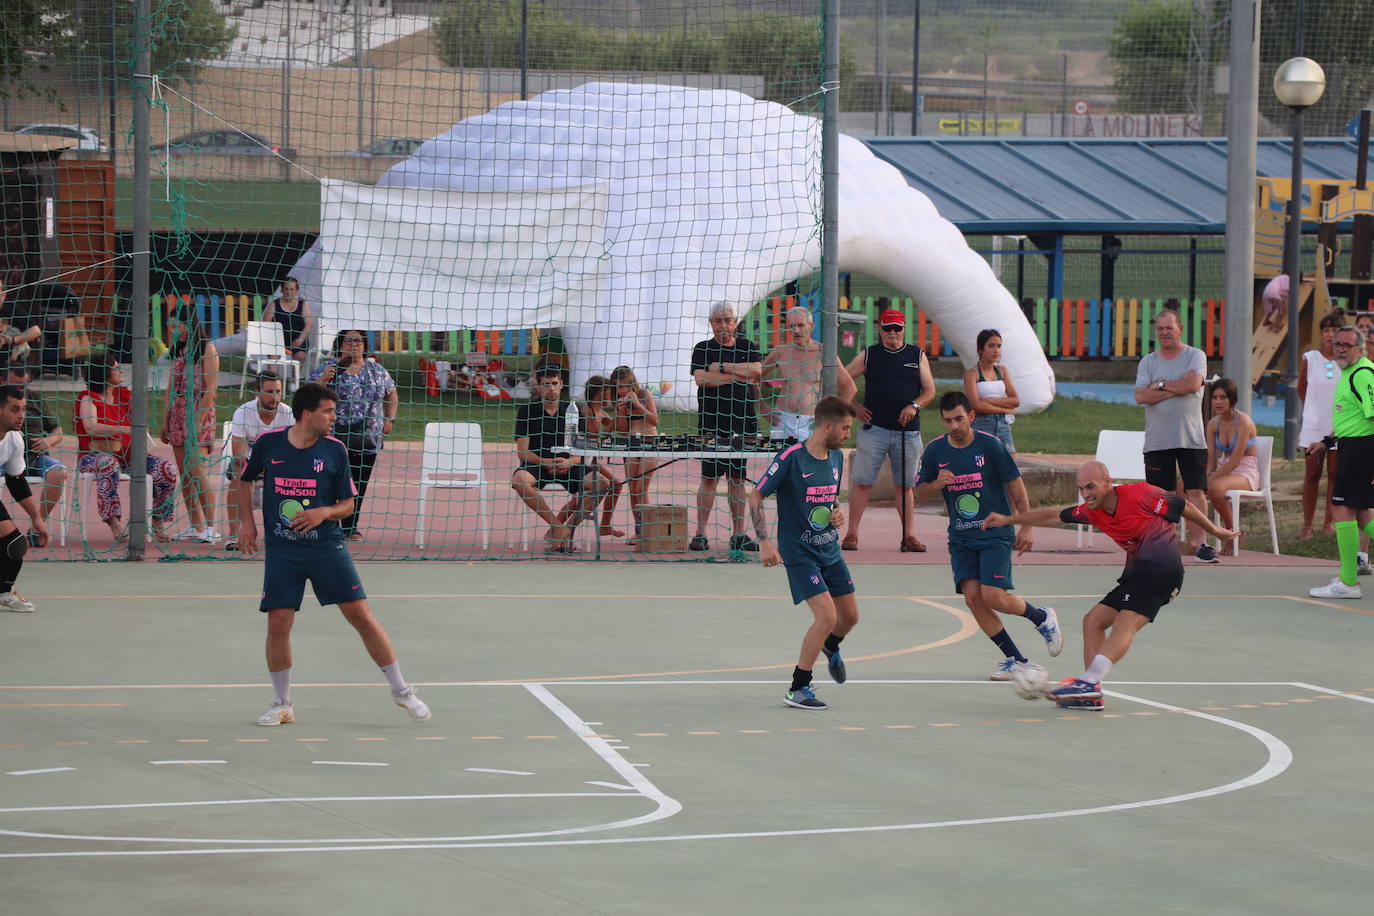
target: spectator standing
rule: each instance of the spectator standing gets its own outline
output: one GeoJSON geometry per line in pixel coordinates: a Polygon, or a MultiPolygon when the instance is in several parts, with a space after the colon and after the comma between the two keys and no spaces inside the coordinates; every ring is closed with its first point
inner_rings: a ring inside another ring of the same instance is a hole
{"type": "Polygon", "coordinates": [[[998,438],[1010,455],[1015,453],[1011,430],[1015,408],[1019,406],[1019,399],[1009,371],[1000,365],[1002,345],[1002,337],[996,329],[983,329],[977,336],[978,362],[963,373],[964,393],[972,405],[973,417],[972,427],[974,431],[987,433],[998,438]]]}
{"type": "Polygon", "coordinates": [[[216,398],[219,361],[214,344],[205,341],[194,305],[180,304],[168,317],[172,361],[161,440],[172,447],[179,472],[182,494],[189,516],[189,527],[178,535],[178,540],[194,540],[207,543],[219,540],[219,535],[213,527],[213,504],[208,471],[209,456],[216,439],[216,398]]]}
{"type": "Polygon", "coordinates": [[[1331,499],[1331,490],[1334,479],[1336,455],[1322,445],[1324,439],[1331,435],[1333,400],[1339,369],[1335,361],[1334,343],[1337,331],[1344,323],[1344,314],[1338,309],[1321,318],[1320,327],[1321,349],[1305,351],[1299,368],[1298,391],[1302,406],[1299,442],[1305,453],[1305,465],[1302,492],[1303,523],[1299,538],[1305,540],[1313,537],[1316,502],[1325,466],[1327,473],[1327,486],[1323,527],[1323,534],[1334,534],[1331,499]]]}
{"type": "MultiPolygon", "coordinates": [[[[604,376],[597,375],[589,378],[584,388],[586,411],[581,414],[585,431],[590,434],[614,435],[617,431],[615,412],[614,389],[611,380],[604,376]]],[[[604,479],[609,490],[602,512],[598,533],[601,538],[624,537],[625,531],[613,527],[614,511],[625,482],[617,478],[606,463],[597,463],[596,468],[600,476],[604,479]]]]}
{"type": "MultiPolygon", "coordinates": [[[[820,342],[814,338],[814,319],[809,309],[798,306],[787,310],[785,320],[788,337],[787,342],[770,350],[763,362],[763,378],[777,380],[779,386],[769,415],[773,438],[789,439],[798,442],[805,441],[810,435],[814,420],[814,410],[821,397],[822,356],[820,342]]],[[[852,402],[856,391],[853,381],[842,366],[837,371],[837,396],[852,402]]]]}
{"type": "MultiPolygon", "coordinates": [[[[1154,320],[1158,348],[1141,359],[1137,372],[1135,395],[1136,403],[1145,405],[1144,465],[1147,482],[1167,492],[1175,492],[1180,478],[1186,500],[1205,515],[1205,504],[1207,448],[1201,410],[1206,361],[1203,351],[1182,343],[1182,327],[1176,310],[1164,308],[1154,320]]],[[[1187,548],[1200,562],[1217,563],[1219,559],[1214,548],[1201,542],[1202,529],[1189,514],[1186,518],[1187,548]]]]}
{"type": "MultiPolygon", "coordinates": [[[[1208,447],[1207,481],[1208,499],[1218,514],[1223,528],[1231,529],[1238,520],[1232,519],[1230,503],[1225,494],[1229,490],[1258,490],[1261,477],[1256,454],[1256,428],[1250,416],[1234,408],[1238,398],[1238,389],[1231,379],[1221,378],[1208,387],[1213,413],[1205,428],[1208,447]]],[[[1233,541],[1225,549],[1232,557],[1238,552],[1239,542],[1233,541]]]]}
{"type": "MultiPolygon", "coordinates": [[[[756,345],[737,333],[738,321],[734,306],[727,302],[717,301],[712,306],[709,316],[712,337],[695,345],[691,354],[690,368],[698,390],[698,431],[705,436],[741,436],[757,434],[758,383],[762,381],[762,353],[756,345]]],[[[745,533],[745,506],[749,484],[746,461],[742,459],[703,459],[697,498],[697,527],[688,547],[695,552],[709,550],[706,527],[715,500],[720,478],[726,476],[732,533],[729,542],[730,550],[757,552],[758,544],[745,533]]]]}
{"type": "Polygon", "coordinates": [[[310,378],[329,386],[338,395],[337,416],[332,434],[343,442],[348,451],[350,472],[356,489],[354,511],[342,521],[342,529],[347,540],[361,540],[363,536],[358,526],[362,503],[386,435],[392,434],[399,404],[395,382],[386,369],[368,352],[366,334],[361,330],[343,330],[336,336],[333,346],[334,358],[320,367],[310,378]]]}
{"type": "MultiPolygon", "coordinates": [[[[282,401],[284,383],[274,372],[264,372],[255,379],[255,398],[239,406],[235,411],[230,423],[230,440],[231,458],[224,475],[230,482],[226,495],[226,511],[229,536],[224,545],[227,551],[237,551],[239,510],[237,499],[239,489],[234,483],[240,479],[251,445],[265,432],[290,427],[295,423],[291,407],[282,401]]],[[[261,481],[253,487],[254,508],[260,507],[261,481]]]]}
{"type": "Polygon", "coordinates": [[[1333,400],[1333,435],[1337,453],[1337,467],[1332,499],[1335,532],[1340,559],[1340,574],[1327,585],[1311,589],[1308,595],[1319,598],[1359,599],[1363,596],[1357,579],[1360,528],[1374,537],[1374,377],[1374,362],[1365,357],[1366,339],[1356,326],[1345,326],[1338,331],[1335,343],[1336,359],[1342,370],[1333,400]]]}
{"type": "Polygon", "coordinates": [[[298,298],[299,282],[296,278],[288,276],[281,284],[281,295],[273,300],[263,312],[262,321],[279,323],[282,327],[283,345],[298,363],[304,364],[309,347],[310,336],[315,324],[315,319],[306,300],[298,298]]]}
{"type": "Polygon", "coordinates": [[[927,548],[916,536],[914,528],[914,484],[922,450],[918,411],[934,399],[935,389],[929,362],[920,348],[905,341],[905,315],[897,309],[886,309],[879,315],[880,343],[863,349],[845,369],[851,378],[866,377],[864,405],[856,405],[861,425],[853,460],[847,530],[841,545],[843,550],[857,550],[860,522],[884,461],[890,462],[903,534],[898,548],[903,552],[924,552],[927,548]]]}
{"type": "MultiPolygon", "coordinates": [[[[64,435],[59,419],[47,409],[47,403],[39,392],[30,390],[31,372],[26,363],[16,363],[9,366],[6,373],[5,383],[25,391],[26,409],[22,433],[25,444],[26,476],[40,478],[44,481],[39,507],[42,518],[47,520],[60,500],[70,472],[50,451],[61,443],[64,435]]],[[[30,533],[30,544],[36,546],[36,538],[30,533]]]]}
{"type": "Polygon", "coordinates": [[[575,553],[571,538],[578,524],[593,515],[604,489],[597,475],[592,473],[581,457],[555,455],[553,451],[563,441],[568,403],[562,399],[563,383],[562,370],[557,365],[545,365],[535,369],[534,379],[539,398],[521,405],[517,412],[515,430],[517,455],[520,463],[512,477],[511,486],[524,502],[550,527],[546,537],[548,550],[553,553],[575,553]],[[560,486],[570,494],[571,500],[555,514],[540,496],[540,488],[548,485],[560,486]]]}
{"type": "MultiPolygon", "coordinates": [[[[96,475],[97,515],[108,525],[116,543],[127,538],[127,527],[122,518],[122,507],[118,488],[120,473],[128,471],[131,454],[132,422],[131,414],[132,392],[123,385],[121,368],[110,355],[93,358],[87,369],[87,390],[77,394],[74,426],[78,441],[78,471],[96,475]]],[[[153,485],[152,538],[159,543],[167,543],[172,539],[167,529],[173,513],[177,473],[172,461],[152,455],[150,448],[146,461],[146,471],[153,485]]]]}
{"type": "MultiPolygon", "coordinates": [[[[639,384],[633,370],[627,366],[618,366],[613,370],[609,381],[612,388],[617,431],[630,436],[649,436],[658,434],[658,412],[655,398],[651,392],[639,384]]],[[[643,458],[626,458],[625,470],[634,525],[634,544],[641,545],[644,508],[647,504],[649,483],[657,466],[655,460],[643,458]]]]}

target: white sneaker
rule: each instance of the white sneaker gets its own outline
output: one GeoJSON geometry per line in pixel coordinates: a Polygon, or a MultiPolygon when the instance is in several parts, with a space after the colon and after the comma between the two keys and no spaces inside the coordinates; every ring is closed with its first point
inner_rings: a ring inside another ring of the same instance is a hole
{"type": "Polygon", "coordinates": [[[12,591],[0,594],[0,608],[17,613],[31,613],[36,610],[35,605],[22,597],[19,593],[12,591]]]}
{"type": "Polygon", "coordinates": [[[203,531],[192,526],[188,527],[176,535],[174,539],[178,541],[182,541],[201,540],[203,531]]]}
{"type": "Polygon", "coordinates": [[[294,711],[293,706],[289,701],[281,703],[274,700],[265,713],[257,719],[257,725],[267,727],[276,726],[289,723],[294,721],[294,711]]]}
{"type": "Polygon", "coordinates": [[[1007,681],[1011,680],[1012,672],[1019,663],[1016,658],[1006,657],[1001,661],[990,676],[989,674],[989,680],[996,681],[1007,681]]]}
{"type": "Polygon", "coordinates": [[[432,714],[427,704],[420,700],[413,687],[409,687],[402,693],[394,696],[394,700],[397,705],[405,708],[413,719],[417,721],[425,721],[430,719],[432,714]]]}
{"type": "Polygon", "coordinates": [[[1050,607],[1045,607],[1046,619],[1037,629],[1047,643],[1048,650],[1050,657],[1056,657],[1062,652],[1064,641],[1062,632],[1058,624],[1057,615],[1054,609],[1050,607]]]}
{"type": "Polygon", "coordinates": [[[1330,583],[1326,586],[1309,589],[1309,596],[1319,598],[1350,599],[1362,599],[1362,592],[1359,585],[1347,586],[1338,577],[1332,579],[1330,583]]]}
{"type": "Polygon", "coordinates": [[[1368,554],[1364,552],[1357,552],[1357,575],[1366,576],[1374,574],[1374,566],[1371,566],[1368,554]]]}
{"type": "Polygon", "coordinates": [[[212,527],[207,527],[198,533],[196,540],[205,543],[211,543],[221,540],[221,535],[212,527]]]}

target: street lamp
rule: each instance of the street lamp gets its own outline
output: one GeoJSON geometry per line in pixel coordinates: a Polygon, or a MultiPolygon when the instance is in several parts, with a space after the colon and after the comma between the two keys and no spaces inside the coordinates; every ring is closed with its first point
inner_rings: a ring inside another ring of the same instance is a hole
{"type": "Polygon", "coordinates": [[[1280,102],[1292,111],[1292,131],[1291,189],[1287,217],[1285,249],[1285,272],[1289,278],[1287,342],[1287,396],[1285,401],[1284,458],[1292,460],[1297,454],[1300,422],[1297,388],[1299,353],[1298,315],[1301,298],[1301,218],[1303,151],[1303,111],[1320,100],[1326,85],[1325,73],[1320,65],[1307,57],[1295,57],[1283,62],[1274,75],[1274,91],[1280,102]]]}

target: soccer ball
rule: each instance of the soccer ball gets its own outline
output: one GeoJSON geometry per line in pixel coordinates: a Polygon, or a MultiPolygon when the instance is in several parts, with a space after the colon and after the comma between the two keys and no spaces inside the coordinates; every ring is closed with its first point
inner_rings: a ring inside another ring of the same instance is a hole
{"type": "Polygon", "coordinates": [[[1036,663],[1028,661],[1017,665],[1012,669],[1010,682],[1013,689],[1020,698],[1027,700],[1035,700],[1043,697],[1044,691],[1049,684],[1049,675],[1045,668],[1036,663]]]}

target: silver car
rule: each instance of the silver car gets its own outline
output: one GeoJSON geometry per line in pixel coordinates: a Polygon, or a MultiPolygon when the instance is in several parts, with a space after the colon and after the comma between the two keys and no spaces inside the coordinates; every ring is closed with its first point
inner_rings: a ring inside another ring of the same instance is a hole
{"type": "Polygon", "coordinates": [[[285,149],[254,133],[229,129],[190,132],[154,149],[155,154],[172,156],[189,155],[280,155],[288,159],[294,158],[295,150],[285,149]]]}
{"type": "Polygon", "coordinates": [[[61,137],[78,140],[75,149],[100,151],[106,149],[105,145],[97,131],[76,125],[64,124],[37,123],[27,124],[14,129],[14,133],[31,134],[61,137]]]}

